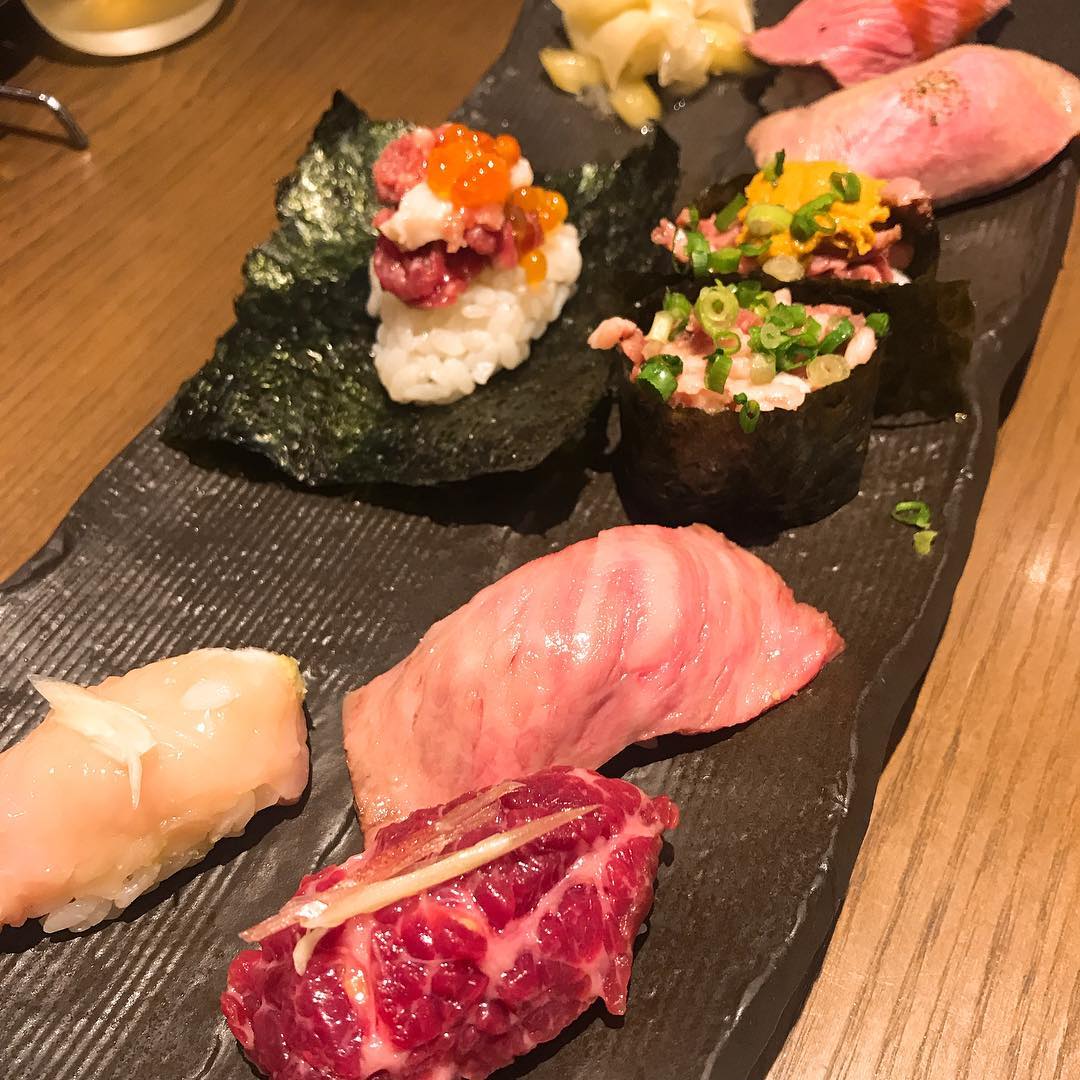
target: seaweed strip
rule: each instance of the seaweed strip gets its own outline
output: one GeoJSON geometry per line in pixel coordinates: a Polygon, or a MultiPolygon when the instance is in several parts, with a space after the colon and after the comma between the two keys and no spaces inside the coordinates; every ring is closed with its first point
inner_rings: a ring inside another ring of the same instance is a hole
{"type": "Polygon", "coordinates": [[[244,262],[245,289],[236,303],[236,323],[218,342],[212,359],[181,388],[163,433],[166,441],[192,451],[235,449],[260,455],[293,479],[310,486],[391,483],[430,485],[531,468],[585,429],[589,418],[609,399],[609,360],[585,347],[585,337],[612,302],[606,285],[608,265],[638,265],[649,257],[648,223],[669,210],[678,180],[678,148],[662,130],[620,162],[583,165],[571,172],[538,180],[565,193],[582,237],[583,272],[577,293],[518,370],[496,374],[491,383],[453,405],[427,408],[395,404],[386,396],[369,357],[377,324],[364,312],[369,289],[367,265],[375,239],[370,223],[375,198],[369,169],[380,150],[407,126],[401,121],[372,121],[339,91],[293,174],[279,184],[277,205],[280,227],[244,262]]]}

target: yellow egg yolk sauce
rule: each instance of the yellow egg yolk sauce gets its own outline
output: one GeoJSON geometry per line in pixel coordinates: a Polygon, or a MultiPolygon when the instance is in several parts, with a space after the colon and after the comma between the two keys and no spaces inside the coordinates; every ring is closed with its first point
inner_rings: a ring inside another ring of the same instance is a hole
{"type": "MultiPolygon", "coordinates": [[[[786,229],[772,235],[767,257],[785,255],[800,259],[812,253],[822,244],[863,255],[872,249],[874,238],[874,225],[886,223],[891,209],[881,203],[881,194],[887,183],[858,173],[861,186],[859,200],[849,203],[838,197],[829,209],[818,215],[819,221],[831,216],[837,227],[834,233],[816,232],[806,241],[798,240],[786,229]]],[[[745,189],[748,204],[739,212],[739,220],[745,222],[746,215],[756,205],[768,204],[781,206],[793,214],[818,196],[837,193],[831,179],[833,172],[843,174],[850,171],[845,165],[834,162],[809,162],[787,161],[774,185],[761,171],[755,175],[745,189]]],[[[755,241],[744,226],[738,243],[755,241]]]]}

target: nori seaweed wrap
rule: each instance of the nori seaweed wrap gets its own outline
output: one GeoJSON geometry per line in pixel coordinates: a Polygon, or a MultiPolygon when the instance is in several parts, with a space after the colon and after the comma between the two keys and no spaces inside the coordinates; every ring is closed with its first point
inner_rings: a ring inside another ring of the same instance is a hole
{"type": "Polygon", "coordinates": [[[888,318],[831,304],[808,307],[781,292],[779,300],[754,281],[728,286],[716,281],[685,293],[665,291],[662,310],[653,315],[661,299],[655,292],[638,306],[649,330],[625,320],[608,320],[589,339],[595,347],[611,346],[618,337],[621,353],[617,367],[622,435],[617,466],[620,489],[632,515],[671,524],[704,522],[741,537],[753,537],[816,521],[839,508],[858,493],[882,366],[878,338],[887,334],[888,318]],[[717,304],[719,290],[740,301],[717,304]]]}

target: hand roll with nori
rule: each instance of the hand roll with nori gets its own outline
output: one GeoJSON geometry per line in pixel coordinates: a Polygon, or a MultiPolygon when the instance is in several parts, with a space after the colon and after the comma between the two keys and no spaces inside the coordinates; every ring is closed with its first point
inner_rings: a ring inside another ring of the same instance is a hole
{"type": "Polygon", "coordinates": [[[718,281],[701,289],[696,298],[669,290],[646,331],[626,318],[608,318],[589,337],[592,348],[620,348],[619,379],[621,416],[620,483],[634,510],[664,523],[706,522],[735,535],[753,535],[819,520],[857,495],[868,444],[881,363],[875,360],[879,339],[888,332],[888,317],[881,313],[860,314],[836,303],[794,303],[790,289],[765,290],[755,280],[726,285],[718,281]]]}

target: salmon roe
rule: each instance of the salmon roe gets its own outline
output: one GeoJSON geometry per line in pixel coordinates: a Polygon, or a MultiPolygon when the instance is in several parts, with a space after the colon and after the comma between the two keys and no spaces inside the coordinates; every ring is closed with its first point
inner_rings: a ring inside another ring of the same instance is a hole
{"type": "Polygon", "coordinates": [[[434,193],[460,207],[474,207],[494,203],[503,204],[511,192],[510,171],[521,155],[519,144],[513,136],[502,134],[495,138],[488,134],[462,125],[447,125],[439,130],[437,143],[427,157],[427,183],[434,193]]]}
{"type": "Polygon", "coordinates": [[[537,214],[542,229],[546,233],[564,223],[568,213],[568,207],[565,199],[559,192],[534,186],[517,189],[511,196],[511,203],[526,212],[531,211],[537,214]]]}
{"type": "Polygon", "coordinates": [[[519,264],[525,273],[526,280],[529,285],[535,285],[540,283],[545,279],[547,271],[547,260],[542,251],[534,248],[522,254],[519,259],[519,264]]]}

